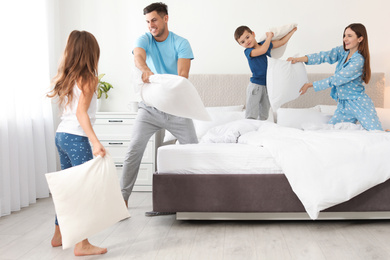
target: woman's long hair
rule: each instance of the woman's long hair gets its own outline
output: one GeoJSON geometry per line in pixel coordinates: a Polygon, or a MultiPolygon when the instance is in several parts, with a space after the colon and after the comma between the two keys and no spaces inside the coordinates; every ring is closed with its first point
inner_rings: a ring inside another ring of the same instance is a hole
{"type": "Polygon", "coordinates": [[[62,59],[57,74],[53,79],[52,84],[55,87],[49,92],[47,96],[52,98],[57,96],[59,105],[64,107],[68,104],[70,104],[73,98],[73,89],[76,82],[81,84],[79,86],[83,92],[85,87],[97,86],[98,64],[100,53],[100,49],[96,39],[91,33],[84,31],[79,31],[75,30],[70,33],[62,59]]]}
{"type": "MultiPolygon", "coordinates": [[[[367,84],[370,80],[371,76],[370,59],[369,47],[368,42],[368,38],[366,29],[364,25],[359,23],[353,23],[346,27],[344,31],[344,36],[345,34],[345,30],[348,28],[355,32],[358,38],[363,37],[363,39],[359,44],[358,49],[359,53],[363,56],[365,60],[363,68],[362,80],[367,84]]],[[[344,50],[346,50],[344,41],[343,43],[344,47],[344,50]]]]}

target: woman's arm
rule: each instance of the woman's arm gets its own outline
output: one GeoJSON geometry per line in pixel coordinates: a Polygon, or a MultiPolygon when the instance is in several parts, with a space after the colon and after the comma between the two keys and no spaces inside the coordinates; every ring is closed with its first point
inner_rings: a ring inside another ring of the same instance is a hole
{"type": "Polygon", "coordinates": [[[309,88],[313,87],[313,83],[307,83],[303,85],[299,92],[300,92],[300,95],[302,95],[306,93],[309,88]]]}
{"type": "Polygon", "coordinates": [[[320,91],[332,87],[341,87],[348,86],[350,82],[351,82],[361,77],[364,64],[364,59],[361,57],[353,56],[342,69],[338,71],[332,76],[328,78],[314,82],[314,87],[315,91],[320,91]]]}
{"type": "Polygon", "coordinates": [[[306,56],[302,56],[304,57],[290,57],[286,60],[289,61],[291,61],[293,65],[294,64],[298,62],[303,62],[307,63],[308,61],[308,57],[306,56]]]}
{"type": "Polygon", "coordinates": [[[98,139],[93,129],[89,116],[87,112],[94,94],[97,83],[97,77],[94,83],[84,83],[80,81],[78,83],[78,86],[82,86],[80,84],[86,84],[81,88],[82,92],[80,96],[76,113],[76,116],[82,128],[91,142],[93,149],[93,155],[100,155],[104,157],[106,153],[105,149],[98,139]]]}
{"type": "Polygon", "coordinates": [[[273,49],[278,48],[286,44],[297,29],[297,27],[294,28],[286,35],[280,39],[275,41],[272,41],[273,47],[273,49]]]}

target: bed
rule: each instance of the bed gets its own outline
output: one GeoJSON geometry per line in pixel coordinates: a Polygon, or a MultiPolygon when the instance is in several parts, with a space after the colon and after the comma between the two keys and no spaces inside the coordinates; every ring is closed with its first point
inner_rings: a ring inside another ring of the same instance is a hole
{"type": "MultiPolygon", "coordinates": [[[[158,149],[157,171],[153,176],[153,210],[157,212],[176,212],[177,219],[229,219],[246,220],[263,219],[267,220],[300,219],[390,219],[390,181],[385,170],[381,181],[346,201],[322,210],[314,217],[308,213],[307,206],[302,204],[302,199],[298,198],[297,193],[290,184],[293,180],[285,174],[274,158],[262,150],[242,143],[213,144],[205,143],[197,145],[173,145],[163,146],[158,149]],[[227,152],[231,150],[235,151],[235,155],[227,152]],[[266,164],[257,165],[258,160],[266,164]]],[[[239,74],[233,75],[209,75],[191,75],[190,79],[197,89],[206,107],[221,107],[220,115],[224,114],[223,107],[236,107],[245,104],[245,91],[250,75],[239,74]]],[[[311,114],[314,107],[327,109],[337,104],[329,97],[329,91],[323,91],[316,93],[312,91],[284,105],[281,111],[289,112],[295,109],[309,110],[311,114]]],[[[376,107],[380,110],[384,105],[384,89],[385,85],[383,73],[373,73],[372,78],[365,92],[371,97],[376,107]]],[[[330,74],[308,74],[309,82],[325,78],[330,74]]],[[[368,169],[366,173],[376,176],[377,169],[372,172],[368,169]]],[[[269,132],[273,132],[275,128],[270,128],[269,132]]],[[[286,113],[285,117],[289,118],[290,114],[286,113]]],[[[278,127],[270,124],[270,127],[278,127]]]]}

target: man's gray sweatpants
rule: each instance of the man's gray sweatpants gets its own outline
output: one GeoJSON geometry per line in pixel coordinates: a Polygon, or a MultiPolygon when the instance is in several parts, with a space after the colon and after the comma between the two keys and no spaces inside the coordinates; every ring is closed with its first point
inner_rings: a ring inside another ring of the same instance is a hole
{"type": "Polygon", "coordinates": [[[128,200],[134,186],[138,173],[143,155],[149,140],[151,136],[161,129],[166,129],[176,137],[180,144],[198,143],[198,141],[192,119],[179,117],[165,113],[153,107],[147,106],[142,101],[139,105],[139,109],[133,128],[129,147],[125,156],[123,172],[121,180],[121,188],[123,197],[126,202],[128,200]]]}

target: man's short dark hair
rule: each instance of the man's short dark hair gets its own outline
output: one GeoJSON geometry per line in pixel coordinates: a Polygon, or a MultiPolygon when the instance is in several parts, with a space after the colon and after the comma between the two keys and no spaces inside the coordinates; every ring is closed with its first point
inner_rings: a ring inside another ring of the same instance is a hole
{"type": "Polygon", "coordinates": [[[167,5],[161,2],[155,2],[157,3],[153,3],[144,8],[143,12],[144,14],[145,15],[154,11],[156,11],[161,17],[165,17],[163,16],[168,15],[168,9],[167,5]]]}
{"type": "Polygon", "coordinates": [[[241,26],[237,28],[234,34],[235,39],[237,42],[239,38],[243,35],[245,31],[249,31],[247,32],[252,33],[252,31],[249,27],[245,26],[241,26]]]}

